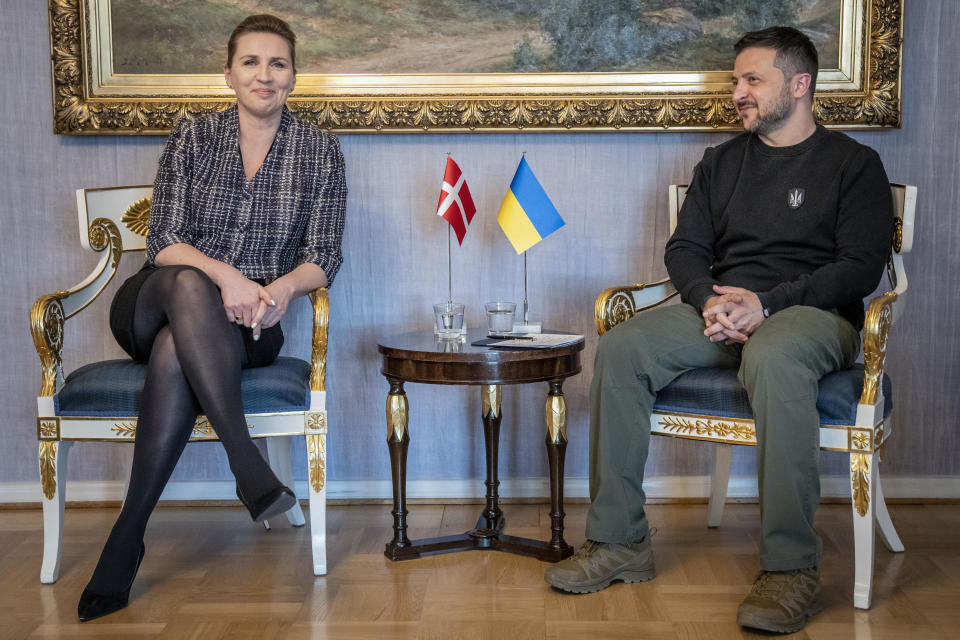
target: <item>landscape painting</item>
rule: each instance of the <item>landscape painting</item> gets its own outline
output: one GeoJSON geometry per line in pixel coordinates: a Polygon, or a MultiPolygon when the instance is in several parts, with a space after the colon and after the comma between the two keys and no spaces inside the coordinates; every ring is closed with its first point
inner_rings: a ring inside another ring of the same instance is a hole
{"type": "Polygon", "coordinates": [[[288,20],[297,35],[298,83],[287,104],[298,117],[334,131],[376,133],[450,132],[643,131],[737,130],[741,124],[729,96],[734,43],[745,32],[776,24],[793,24],[809,35],[819,49],[821,62],[814,108],[819,123],[844,128],[899,128],[904,0],[49,0],[54,132],[69,134],[166,134],[179,118],[226,109],[234,99],[223,79],[226,43],[232,28],[249,14],[269,12],[288,20]]]}
{"type": "Polygon", "coordinates": [[[808,34],[821,52],[822,68],[838,68],[841,0],[262,0],[111,0],[114,69],[117,73],[138,74],[175,73],[216,73],[223,68],[225,44],[232,28],[247,15],[257,12],[273,13],[288,21],[298,35],[298,70],[302,73],[335,74],[412,74],[708,71],[730,69],[733,45],[743,32],[774,24],[793,24],[808,34]]]}

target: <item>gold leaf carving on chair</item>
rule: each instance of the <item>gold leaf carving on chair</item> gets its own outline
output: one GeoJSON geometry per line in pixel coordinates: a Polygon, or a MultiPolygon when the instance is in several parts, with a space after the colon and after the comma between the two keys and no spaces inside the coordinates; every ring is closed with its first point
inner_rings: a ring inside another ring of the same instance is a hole
{"type": "Polygon", "coordinates": [[[148,235],[148,226],[150,210],[151,198],[147,197],[135,202],[128,207],[121,218],[126,227],[135,233],[144,236],[148,235]]]}
{"type": "Polygon", "coordinates": [[[121,423],[116,423],[109,429],[112,431],[119,437],[127,437],[131,438],[135,437],[136,431],[136,422],[119,422],[121,423]]]}
{"type": "Polygon", "coordinates": [[[632,296],[624,292],[618,292],[611,297],[607,304],[607,318],[606,322],[608,327],[612,327],[632,317],[636,312],[636,310],[632,296]]]}
{"type": "Polygon", "coordinates": [[[883,367],[886,352],[889,333],[893,320],[893,305],[897,298],[897,293],[887,292],[870,301],[865,314],[863,342],[863,352],[865,369],[863,389],[860,403],[870,405],[875,403],[878,390],[881,386],[883,367]]]}
{"type": "Polygon", "coordinates": [[[56,489],[56,465],[57,443],[54,441],[46,441],[39,444],[39,462],[41,478],[41,485],[44,496],[48,499],[53,499],[56,489]]]}
{"type": "Polygon", "coordinates": [[[91,248],[99,252],[105,250],[109,246],[111,254],[111,268],[115,270],[118,266],[122,252],[122,241],[119,230],[114,222],[107,218],[96,218],[90,225],[88,232],[88,237],[91,248]]]}
{"type": "MultiPolygon", "coordinates": [[[[216,436],[215,431],[206,416],[198,416],[193,427],[192,436],[216,436]]],[[[255,428],[253,424],[247,423],[248,430],[252,430],[255,428]]]]}
{"type": "Polygon", "coordinates": [[[321,288],[315,290],[309,294],[313,310],[313,325],[310,385],[311,391],[325,391],[326,362],[329,319],[329,294],[327,289],[321,288]]]}
{"type": "Polygon", "coordinates": [[[41,396],[52,396],[56,389],[56,382],[61,369],[61,351],[63,344],[63,334],[64,324],[66,319],[61,299],[68,294],[64,290],[56,293],[43,296],[37,299],[31,310],[31,332],[36,350],[41,360],[42,370],[42,381],[41,396]]]}
{"type": "Polygon", "coordinates": [[[39,429],[39,435],[41,439],[55,439],[59,437],[57,422],[55,421],[50,421],[44,420],[40,422],[39,429]]]}
{"type": "Polygon", "coordinates": [[[754,439],[756,434],[754,428],[748,424],[744,423],[717,421],[710,419],[700,419],[692,420],[670,416],[666,416],[658,423],[667,430],[675,433],[690,434],[707,437],[716,437],[730,439],[740,439],[749,441],[754,439]]]}
{"type": "Polygon", "coordinates": [[[870,461],[866,454],[860,453],[851,455],[851,469],[853,500],[857,513],[861,516],[865,516],[869,506],[869,473],[870,461]]]}
{"type": "Polygon", "coordinates": [[[856,448],[861,450],[866,449],[870,442],[870,435],[862,431],[855,431],[851,437],[852,443],[856,448]]]}
{"type": "Polygon", "coordinates": [[[324,488],[325,482],[325,437],[322,435],[306,435],[309,469],[311,486],[315,492],[319,492],[324,488]]]}
{"type": "Polygon", "coordinates": [[[306,428],[310,431],[321,433],[326,433],[327,421],[326,411],[311,411],[306,414],[306,428]]]}
{"type": "Polygon", "coordinates": [[[205,416],[198,416],[195,422],[192,433],[193,436],[209,436],[214,434],[212,426],[205,416]]]}

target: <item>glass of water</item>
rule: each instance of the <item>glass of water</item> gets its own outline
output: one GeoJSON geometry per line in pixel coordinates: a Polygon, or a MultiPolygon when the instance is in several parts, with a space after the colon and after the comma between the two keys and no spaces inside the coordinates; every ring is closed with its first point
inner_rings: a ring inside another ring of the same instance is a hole
{"type": "Polygon", "coordinates": [[[435,333],[438,338],[447,340],[461,337],[464,319],[464,303],[446,302],[434,305],[435,323],[435,333]]]}
{"type": "Polygon", "coordinates": [[[512,302],[507,302],[498,301],[484,303],[488,322],[488,334],[492,336],[503,336],[511,333],[513,328],[516,304],[512,302]]]}

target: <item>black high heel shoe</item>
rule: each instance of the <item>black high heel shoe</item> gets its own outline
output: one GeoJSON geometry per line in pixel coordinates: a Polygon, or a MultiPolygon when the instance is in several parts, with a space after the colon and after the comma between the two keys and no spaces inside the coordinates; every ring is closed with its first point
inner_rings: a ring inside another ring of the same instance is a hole
{"type": "Polygon", "coordinates": [[[246,507],[255,522],[260,522],[264,520],[286,512],[296,504],[296,498],[292,491],[285,486],[278,487],[268,492],[252,503],[247,500],[242,493],[238,483],[236,489],[237,496],[246,507]]]}
{"type": "Polygon", "coordinates": [[[86,622],[110,614],[126,607],[129,600],[129,594],[145,552],[145,546],[141,541],[139,555],[133,575],[125,590],[109,594],[102,594],[94,592],[85,587],[78,604],[78,616],[81,622],[86,622]]]}

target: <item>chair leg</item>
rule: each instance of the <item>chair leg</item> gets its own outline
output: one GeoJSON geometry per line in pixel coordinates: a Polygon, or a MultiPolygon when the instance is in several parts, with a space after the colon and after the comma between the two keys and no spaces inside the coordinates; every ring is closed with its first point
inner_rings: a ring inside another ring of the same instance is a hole
{"type": "Polygon", "coordinates": [[[905,548],[901,541],[889,515],[882,490],[882,484],[879,479],[879,473],[878,473],[874,493],[876,525],[879,531],[881,539],[889,550],[896,553],[903,552],[905,548]]]}
{"type": "Polygon", "coordinates": [[[311,536],[314,575],[327,575],[326,542],[326,432],[306,434],[305,438],[309,471],[308,487],[311,536]]]}
{"type": "Polygon", "coordinates": [[[878,475],[873,453],[850,452],[850,472],[852,488],[852,510],[854,530],[855,558],[855,570],[853,599],[855,608],[869,609],[871,605],[874,555],[874,536],[875,513],[877,498],[881,495],[878,490],[878,475]]]}
{"type": "Polygon", "coordinates": [[[41,441],[39,445],[39,459],[42,493],[43,525],[43,556],[41,570],[41,583],[53,584],[58,580],[61,556],[68,459],[71,442],[41,441]]]}
{"type": "Polygon", "coordinates": [[[713,474],[711,479],[710,496],[708,506],[707,526],[711,528],[719,527],[721,523],[727,495],[731,464],[732,445],[726,444],[718,444],[714,447],[715,453],[713,474]]]}
{"type": "MultiPolygon", "coordinates": [[[[290,452],[290,437],[268,437],[267,443],[268,458],[271,466],[280,481],[287,486],[294,490],[294,480],[290,452]]],[[[305,525],[305,518],[298,500],[293,507],[286,512],[286,516],[291,525],[299,527],[305,525]]]]}

